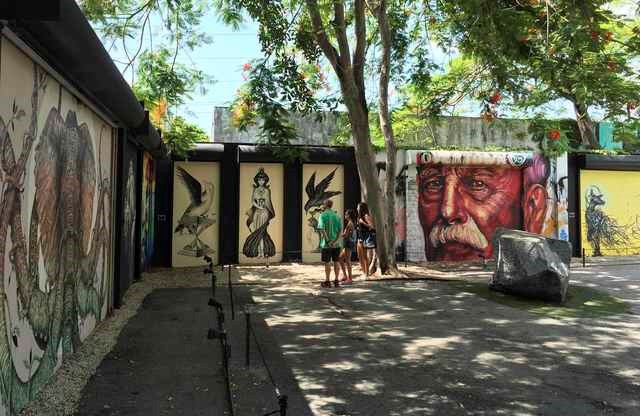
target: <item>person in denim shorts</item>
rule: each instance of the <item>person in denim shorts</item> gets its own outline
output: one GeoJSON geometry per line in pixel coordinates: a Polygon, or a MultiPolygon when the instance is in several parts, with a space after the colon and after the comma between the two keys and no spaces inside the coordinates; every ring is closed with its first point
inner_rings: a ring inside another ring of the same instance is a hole
{"type": "Polygon", "coordinates": [[[348,209],[345,214],[345,225],[342,233],[343,247],[340,257],[341,265],[343,276],[342,282],[346,284],[352,283],[352,274],[351,255],[356,246],[357,240],[356,227],[357,219],[355,210],[351,209],[348,209]]]}
{"type": "Polygon", "coordinates": [[[376,232],[372,217],[371,216],[367,204],[363,202],[358,204],[357,210],[358,216],[357,222],[358,246],[358,253],[361,269],[367,278],[368,277],[375,272],[377,260],[375,255],[376,243],[376,232]]]}

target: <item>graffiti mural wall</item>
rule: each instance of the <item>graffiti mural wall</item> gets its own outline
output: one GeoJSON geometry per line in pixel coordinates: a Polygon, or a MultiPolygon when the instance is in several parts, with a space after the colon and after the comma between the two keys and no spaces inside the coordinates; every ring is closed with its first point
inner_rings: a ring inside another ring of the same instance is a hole
{"type": "Polygon", "coordinates": [[[6,39],[2,36],[0,49],[0,289],[3,301],[0,307],[0,414],[15,414],[33,398],[59,367],[65,355],[75,351],[99,321],[105,317],[111,304],[112,260],[112,150],[115,130],[63,87],[6,39]]]}
{"type": "Polygon", "coordinates": [[[239,242],[239,263],[254,263],[279,262],[282,258],[283,221],[283,174],[284,170],[282,164],[272,163],[240,163],[240,202],[239,217],[240,221],[239,242]]]}
{"type": "Polygon", "coordinates": [[[174,267],[196,266],[204,264],[203,256],[208,254],[217,264],[219,256],[219,243],[218,239],[220,199],[220,164],[215,162],[175,162],[174,167],[173,224],[172,263],[174,267]]]}
{"type": "Polygon", "coordinates": [[[141,270],[146,271],[149,267],[154,253],[155,239],[155,203],[156,171],[154,159],[145,151],[143,155],[142,178],[142,199],[140,224],[141,228],[141,270]]]}
{"type": "Polygon", "coordinates": [[[414,249],[411,253],[419,260],[436,261],[451,261],[474,260],[492,257],[493,251],[492,236],[499,227],[523,230],[552,237],[558,237],[558,193],[557,162],[548,160],[539,155],[531,153],[435,151],[431,152],[414,152],[416,182],[413,188],[417,202],[414,213],[407,212],[407,216],[417,217],[423,240],[419,250],[424,250],[424,257],[414,249]]]}
{"type": "Polygon", "coordinates": [[[640,172],[580,170],[581,221],[582,227],[581,234],[582,246],[585,250],[587,256],[630,255],[640,254],[640,172]]]}
{"type": "MultiPolygon", "coordinates": [[[[407,225],[406,222],[406,176],[407,178],[406,152],[401,150],[397,152],[396,158],[395,183],[394,187],[395,193],[395,222],[394,226],[396,239],[395,243],[396,249],[396,259],[404,260],[406,253],[407,225]]],[[[381,190],[384,194],[386,187],[387,174],[386,169],[386,153],[376,153],[376,166],[381,190]]]]}
{"type": "Polygon", "coordinates": [[[342,219],[344,211],[344,169],[342,165],[317,164],[304,164],[302,176],[303,194],[302,231],[302,262],[321,262],[319,243],[320,244],[319,234],[317,230],[317,219],[323,209],[324,202],[330,198],[333,202],[333,208],[342,219]]]}
{"type": "Polygon", "coordinates": [[[122,153],[121,158],[121,165],[119,169],[119,175],[121,175],[122,184],[121,205],[121,219],[117,226],[121,226],[120,234],[120,239],[118,247],[120,254],[118,260],[119,274],[117,280],[118,289],[116,295],[116,307],[120,304],[123,296],[131,285],[139,276],[137,275],[139,263],[137,257],[136,236],[135,229],[138,225],[138,208],[137,204],[138,186],[137,180],[138,176],[138,150],[135,144],[129,140],[123,140],[119,149],[122,153]]]}

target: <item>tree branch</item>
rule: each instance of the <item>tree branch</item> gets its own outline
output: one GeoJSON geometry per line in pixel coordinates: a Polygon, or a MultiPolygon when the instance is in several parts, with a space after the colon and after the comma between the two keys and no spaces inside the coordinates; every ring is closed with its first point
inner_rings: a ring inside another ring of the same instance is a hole
{"type": "Polygon", "coordinates": [[[332,45],[327,36],[319,10],[317,0],[305,0],[312,24],[314,35],[319,46],[339,77],[343,72],[340,62],[340,57],[334,46],[332,45]]]}
{"type": "Polygon", "coordinates": [[[342,0],[334,0],[334,12],[335,16],[334,25],[334,30],[336,38],[337,39],[340,52],[340,56],[339,56],[341,64],[344,70],[346,70],[351,66],[349,45],[346,32],[346,27],[344,9],[344,5],[342,0]]]}
{"type": "Polygon", "coordinates": [[[355,0],[354,4],[355,26],[356,45],[354,50],[352,62],[355,82],[362,98],[366,100],[364,92],[365,90],[364,75],[365,59],[367,43],[365,15],[365,5],[364,0],[355,0]]]}

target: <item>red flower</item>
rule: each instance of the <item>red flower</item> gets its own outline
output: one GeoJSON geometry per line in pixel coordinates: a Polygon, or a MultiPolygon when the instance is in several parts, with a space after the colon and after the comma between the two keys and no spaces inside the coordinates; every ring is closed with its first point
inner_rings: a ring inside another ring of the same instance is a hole
{"type": "Polygon", "coordinates": [[[595,31],[591,31],[591,36],[592,40],[596,41],[597,40],[599,39],[599,32],[595,31]]]}
{"type": "Polygon", "coordinates": [[[613,33],[610,31],[608,31],[604,33],[604,39],[607,41],[611,41],[613,38],[613,33]]]}
{"type": "Polygon", "coordinates": [[[251,69],[251,65],[250,63],[246,63],[244,64],[243,65],[243,71],[249,71],[251,69]]]}
{"type": "Polygon", "coordinates": [[[560,131],[556,129],[553,129],[549,131],[547,135],[548,139],[552,141],[556,141],[560,139],[561,135],[561,133],[560,131]]]}
{"type": "Polygon", "coordinates": [[[502,97],[500,92],[498,91],[497,91],[488,99],[489,103],[493,104],[497,104],[501,99],[502,97]]]}

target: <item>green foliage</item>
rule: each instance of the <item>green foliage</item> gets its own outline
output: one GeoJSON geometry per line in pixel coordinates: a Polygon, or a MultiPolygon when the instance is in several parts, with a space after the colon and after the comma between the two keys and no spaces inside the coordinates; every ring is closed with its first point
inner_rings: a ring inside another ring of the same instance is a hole
{"type": "Polygon", "coordinates": [[[165,48],[161,48],[153,52],[149,51],[143,52],[138,59],[136,80],[133,86],[134,92],[139,99],[152,106],[164,99],[170,107],[184,103],[185,99],[190,99],[192,93],[198,89],[200,94],[206,93],[206,86],[214,81],[202,71],[190,68],[185,65],[172,63],[172,52],[165,48]]]}
{"type": "Polygon", "coordinates": [[[113,45],[118,41],[124,42],[128,39],[135,39],[141,44],[143,40],[145,31],[150,33],[152,17],[162,22],[163,34],[162,38],[157,40],[161,43],[169,43],[175,45],[176,53],[181,46],[191,49],[201,44],[210,42],[209,38],[199,30],[198,25],[211,3],[207,0],[77,0],[88,20],[92,22],[96,31],[102,35],[105,40],[113,45]]]}
{"type": "Polygon", "coordinates": [[[621,141],[623,144],[623,149],[627,152],[635,153],[640,151],[640,120],[636,119],[629,119],[622,121],[614,122],[614,137],[616,141],[621,141]]]}
{"type": "Polygon", "coordinates": [[[202,129],[195,125],[188,122],[179,116],[172,116],[166,124],[167,130],[163,133],[162,137],[164,141],[171,150],[172,154],[178,157],[185,158],[187,155],[188,151],[192,149],[196,143],[209,141],[209,137],[202,129]]]}
{"type": "Polygon", "coordinates": [[[544,119],[541,115],[537,115],[530,123],[529,131],[537,142],[543,155],[548,158],[554,158],[566,153],[570,150],[570,137],[575,133],[569,124],[560,120],[550,120],[544,119]]]}
{"type": "MultiPolygon", "coordinates": [[[[262,121],[260,139],[262,143],[281,146],[291,142],[295,137],[295,132],[287,127],[286,116],[293,113],[304,115],[333,111],[352,97],[345,96],[356,92],[341,90],[341,95],[328,97],[323,91],[327,88],[327,80],[320,64],[326,63],[312,28],[310,5],[316,2],[264,2],[260,0],[215,0],[221,21],[238,28],[246,14],[259,24],[259,39],[265,59],[251,63],[250,70],[246,70],[247,84],[240,89],[232,105],[232,109],[235,126],[241,129],[262,121]],[[283,120],[275,119],[282,116],[283,120]]],[[[402,0],[388,2],[387,12],[392,40],[392,78],[398,82],[409,79],[427,82],[434,67],[430,61],[423,22],[430,9],[426,4],[402,0]]],[[[329,41],[335,50],[339,51],[335,13],[336,4],[345,9],[345,25],[350,33],[355,24],[355,3],[351,2],[321,0],[316,4],[329,41]]],[[[373,9],[377,5],[371,4],[366,9],[366,27],[367,33],[365,49],[380,47],[380,38],[373,9]]],[[[332,141],[336,144],[345,144],[351,139],[346,113],[339,129],[339,134],[332,141]]],[[[366,72],[379,73],[379,53],[366,54],[366,72]]],[[[350,38],[351,50],[355,53],[355,40],[350,38]]],[[[343,74],[339,67],[334,69],[338,78],[343,74]]],[[[383,143],[374,139],[374,145],[383,143]]]]}
{"type": "Polygon", "coordinates": [[[557,99],[567,100],[577,107],[576,113],[588,117],[590,109],[602,109],[608,118],[624,115],[627,102],[639,100],[640,84],[633,64],[640,48],[640,25],[615,14],[609,6],[610,2],[604,0],[577,2],[573,0],[510,2],[506,1],[466,0],[439,3],[437,37],[443,44],[454,42],[465,56],[471,57],[482,70],[481,76],[491,80],[491,88],[501,90],[516,108],[533,109],[557,99]]]}
{"type": "Polygon", "coordinates": [[[132,87],[138,99],[145,102],[145,106],[150,110],[150,118],[154,125],[163,131],[162,137],[172,154],[183,158],[196,142],[209,141],[208,136],[202,129],[188,122],[183,118],[175,115],[172,109],[183,102],[197,88],[204,89],[204,84],[212,81],[201,71],[192,69],[180,64],[172,65],[171,60],[171,54],[168,49],[163,48],[155,52],[146,51],[140,55],[136,81],[132,87]]]}

